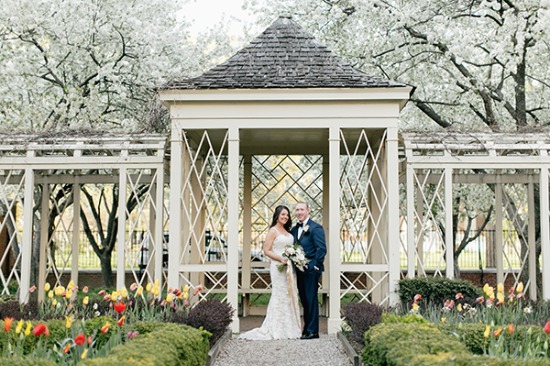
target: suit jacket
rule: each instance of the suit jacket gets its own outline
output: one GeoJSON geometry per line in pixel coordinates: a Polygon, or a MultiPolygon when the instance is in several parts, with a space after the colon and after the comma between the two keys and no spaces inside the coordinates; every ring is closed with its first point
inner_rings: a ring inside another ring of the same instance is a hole
{"type": "Polygon", "coordinates": [[[291,232],[297,242],[301,245],[304,250],[306,257],[310,260],[308,264],[308,270],[313,270],[315,266],[319,268],[321,272],[325,269],[323,264],[326,253],[326,243],[324,230],[322,226],[310,219],[307,222],[308,229],[303,231],[301,237],[298,239],[298,226],[294,226],[291,232]]]}

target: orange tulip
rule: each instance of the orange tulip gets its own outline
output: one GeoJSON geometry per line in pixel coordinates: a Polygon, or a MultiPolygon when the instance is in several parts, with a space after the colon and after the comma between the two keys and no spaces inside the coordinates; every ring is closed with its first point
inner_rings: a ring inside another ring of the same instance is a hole
{"type": "Polygon", "coordinates": [[[12,326],[12,324],[14,320],[14,318],[10,317],[5,317],[4,320],[4,330],[5,332],[9,332],[12,326]]]}
{"type": "Polygon", "coordinates": [[[102,334],[106,334],[111,326],[111,323],[106,323],[100,330],[100,331],[102,334]]]}
{"type": "Polygon", "coordinates": [[[122,316],[117,323],[119,327],[120,326],[123,326],[125,321],[125,316],[122,316]]]}
{"type": "Polygon", "coordinates": [[[71,344],[72,343],[68,342],[63,349],[63,351],[65,354],[69,353],[71,346],[71,344]]]}
{"type": "Polygon", "coordinates": [[[514,324],[511,323],[507,325],[509,326],[507,327],[509,334],[513,334],[515,330],[514,324]]]}
{"type": "Polygon", "coordinates": [[[495,336],[496,337],[500,336],[502,332],[502,328],[500,328],[496,330],[493,332],[494,337],[495,336]]]}

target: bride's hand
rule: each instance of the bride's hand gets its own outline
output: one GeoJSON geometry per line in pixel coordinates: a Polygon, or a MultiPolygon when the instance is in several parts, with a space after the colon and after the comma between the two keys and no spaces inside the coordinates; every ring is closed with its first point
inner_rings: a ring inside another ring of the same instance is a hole
{"type": "Polygon", "coordinates": [[[281,263],[286,264],[288,264],[288,258],[284,257],[282,257],[281,263]]]}

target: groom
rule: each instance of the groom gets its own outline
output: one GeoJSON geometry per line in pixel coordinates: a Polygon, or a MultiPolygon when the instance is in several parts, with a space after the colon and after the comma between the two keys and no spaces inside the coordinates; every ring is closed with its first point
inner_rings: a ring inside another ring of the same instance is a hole
{"type": "Polygon", "coordinates": [[[291,230],[295,240],[303,247],[306,257],[310,260],[307,267],[304,271],[297,271],[297,285],[301,303],[303,307],[304,321],[304,327],[301,339],[312,339],[319,338],[319,316],[318,293],[318,284],[321,274],[324,269],[323,263],[326,252],[325,235],[323,227],[309,218],[309,207],[307,203],[300,202],[295,205],[295,214],[299,223],[291,230]]]}

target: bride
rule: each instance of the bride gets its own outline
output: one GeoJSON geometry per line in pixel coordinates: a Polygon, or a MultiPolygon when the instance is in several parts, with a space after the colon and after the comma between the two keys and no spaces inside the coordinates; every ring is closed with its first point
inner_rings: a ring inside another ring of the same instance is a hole
{"type": "Polygon", "coordinates": [[[294,244],[294,238],[289,232],[291,228],[291,222],[290,211],[288,207],[281,205],[276,207],[271,225],[263,245],[264,255],[271,259],[270,272],[272,287],[272,292],[265,319],[260,328],[256,328],[241,334],[238,338],[253,340],[292,339],[301,337],[301,325],[296,280],[295,269],[282,254],[286,246],[294,244]],[[276,266],[282,263],[287,264],[282,271],[276,266]]]}

